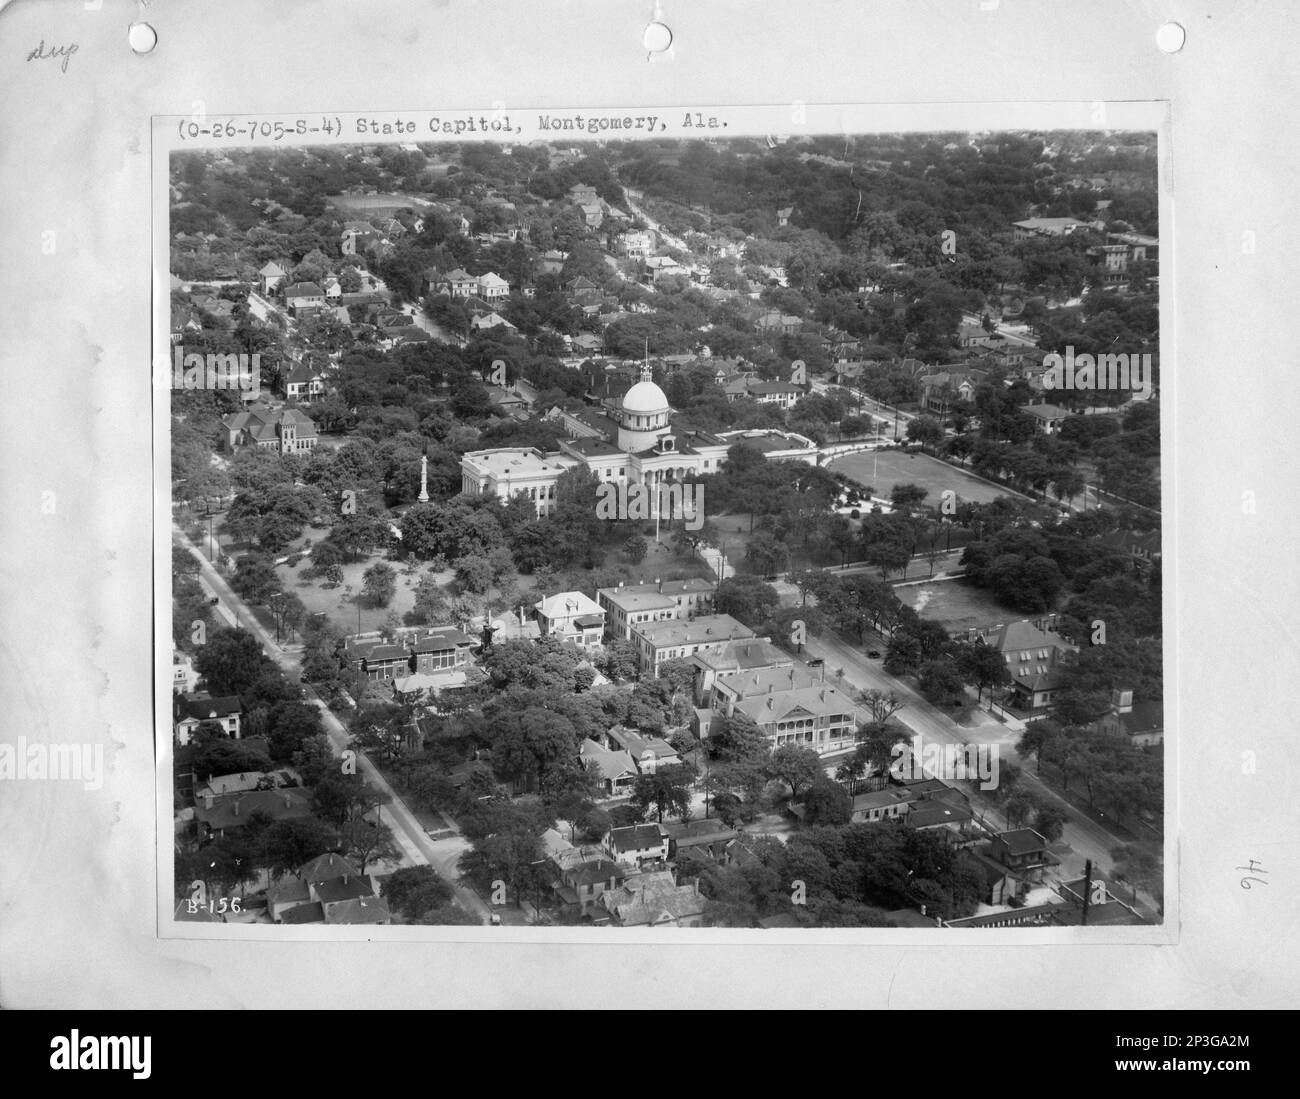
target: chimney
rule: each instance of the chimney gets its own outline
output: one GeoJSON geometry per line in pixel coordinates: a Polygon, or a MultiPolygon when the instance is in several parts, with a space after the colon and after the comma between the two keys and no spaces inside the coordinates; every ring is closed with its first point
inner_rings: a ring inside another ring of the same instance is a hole
{"type": "Polygon", "coordinates": [[[772,710],[773,707],[773,700],[770,696],[767,701],[767,707],[772,710]]]}
{"type": "Polygon", "coordinates": [[[525,623],[524,609],[523,604],[520,604],[518,608],[518,615],[519,625],[522,627],[525,623]]]}
{"type": "Polygon", "coordinates": [[[204,794],[205,809],[212,810],[214,803],[214,795],[209,791],[204,794]]]}
{"type": "Polygon", "coordinates": [[[286,810],[291,808],[291,798],[286,795],[284,799],[284,805],[286,810]]]}
{"type": "Polygon", "coordinates": [[[655,578],[655,582],[658,587],[658,592],[662,593],[662,580],[659,578],[655,578]]]}
{"type": "Polygon", "coordinates": [[[240,801],[243,799],[236,799],[233,804],[233,813],[235,817],[239,816],[240,808],[240,801]]]}

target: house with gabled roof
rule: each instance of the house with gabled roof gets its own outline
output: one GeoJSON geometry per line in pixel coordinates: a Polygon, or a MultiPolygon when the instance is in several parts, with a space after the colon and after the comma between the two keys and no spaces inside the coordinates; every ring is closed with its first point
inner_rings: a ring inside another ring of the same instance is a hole
{"type": "Polygon", "coordinates": [[[312,366],[305,360],[296,364],[285,379],[285,387],[286,397],[291,400],[312,400],[325,395],[325,372],[318,367],[312,366]]]}
{"type": "Polygon", "coordinates": [[[273,821],[303,819],[313,815],[311,790],[301,787],[288,787],[271,790],[257,790],[218,797],[210,795],[195,802],[195,814],[200,840],[219,838],[229,832],[246,826],[254,815],[269,817],[273,821]]]}
{"type": "Polygon", "coordinates": [[[178,696],[174,703],[174,731],[177,744],[183,747],[189,744],[202,721],[211,721],[217,723],[228,738],[239,739],[242,732],[241,722],[243,707],[238,695],[212,697],[203,692],[178,696]]]}
{"type": "Polygon", "coordinates": [[[668,834],[664,827],[657,823],[645,823],[611,829],[604,839],[603,847],[613,860],[624,866],[638,868],[648,863],[659,864],[668,859],[668,834]]]}
{"type": "Polygon", "coordinates": [[[326,303],[325,290],[315,282],[299,282],[284,286],[284,295],[286,306],[294,311],[296,315],[324,307],[326,303]]]}
{"type": "Polygon", "coordinates": [[[273,412],[259,406],[223,417],[222,424],[227,433],[227,446],[232,451],[249,446],[275,451],[281,454],[296,453],[313,448],[318,441],[316,425],[310,418],[296,408],[289,407],[273,412]]]}
{"type": "Polygon", "coordinates": [[[534,605],[542,635],[554,635],[585,650],[601,647],[606,617],[604,609],[596,602],[580,591],[565,591],[544,598],[534,605]]]}
{"type": "Polygon", "coordinates": [[[613,796],[630,790],[639,774],[635,762],[626,750],[610,750],[592,739],[584,739],[580,747],[579,754],[582,765],[591,771],[607,796],[613,796]]]}
{"type": "MultiPolygon", "coordinates": [[[[983,630],[973,629],[967,631],[967,640],[979,640],[992,647],[1002,655],[1012,679],[1011,688],[1017,705],[1030,710],[1043,709],[1051,704],[1061,683],[1061,664],[1064,656],[1077,650],[1057,634],[1048,632],[1032,621],[1023,620],[1016,622],[997,625],[983,630]]],[[[1039,620],[1045,624],[1051,620],[1039,620]]]]}
{"type": "Polygon", "coordinates": [[[285,268],[274,261],[269,261],[258,270],[259,282],[262,294],[268,294],[279,288],[289,273],[285,268]]]}
{"type": "Polygon", "coordinates": [[[678,885],[671,871],[664,870],[635,875],[616,889],[608,891],[601,897],[601,904],[610,914],[615,925],[625,927],[643,926],[656,927],[697,927],[702,924],[706,901],[699,891],[697,880],[690,884],[678,885]]]}

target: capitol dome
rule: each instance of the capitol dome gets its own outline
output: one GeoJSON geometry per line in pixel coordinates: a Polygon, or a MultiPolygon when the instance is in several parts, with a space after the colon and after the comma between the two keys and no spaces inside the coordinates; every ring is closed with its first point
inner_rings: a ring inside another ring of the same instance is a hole
{"type": "Polygon", "coordinates": [[[663,390],[652,381],[643,380],[632,386],[623,398],[621,407],[624,413],[630,415],[659,415],[670,411],[669,402],[663,390]]]}

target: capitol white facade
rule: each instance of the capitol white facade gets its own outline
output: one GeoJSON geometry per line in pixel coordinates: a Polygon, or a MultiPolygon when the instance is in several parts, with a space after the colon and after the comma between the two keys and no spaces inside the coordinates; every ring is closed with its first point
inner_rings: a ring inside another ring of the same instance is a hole
{"type": "MultiPolygon", "coordinates": [[[[675,434],[671,424],[672,409],[663,390],[652,381],[649,368],[643,367],[640,378],[605,416],[588,418],[608,426],[586,427],[584,437],[562,441],[558,451],[544,452],[535,448],[501,448],[469,452],[461,458],[462,493],[494,493],[504,501],[522,492],[531,498],[539,516],[549,514],[555,508],[555,485],[562,472],[584,466],[600,481],[655,486],[718,472],[737,436],[757,434],[749,431],[714,434],[698,431],[675,434]]],[[[817,451],[813,443],[799,436],[789,436],[802,459],[815,464],[817,451]]]]}

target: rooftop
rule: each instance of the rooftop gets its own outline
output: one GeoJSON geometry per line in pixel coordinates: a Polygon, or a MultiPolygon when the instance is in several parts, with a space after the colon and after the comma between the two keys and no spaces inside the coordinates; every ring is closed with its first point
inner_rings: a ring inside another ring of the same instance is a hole
{"type": "Polygon", "coordinates": [[[656,648],[679,645],[700,644],[755,637],[754,632],[731,616],[723,614],[701,616],[689,621],[667,620],[637,624],[633,628],[633,633],[656,648]]]}

